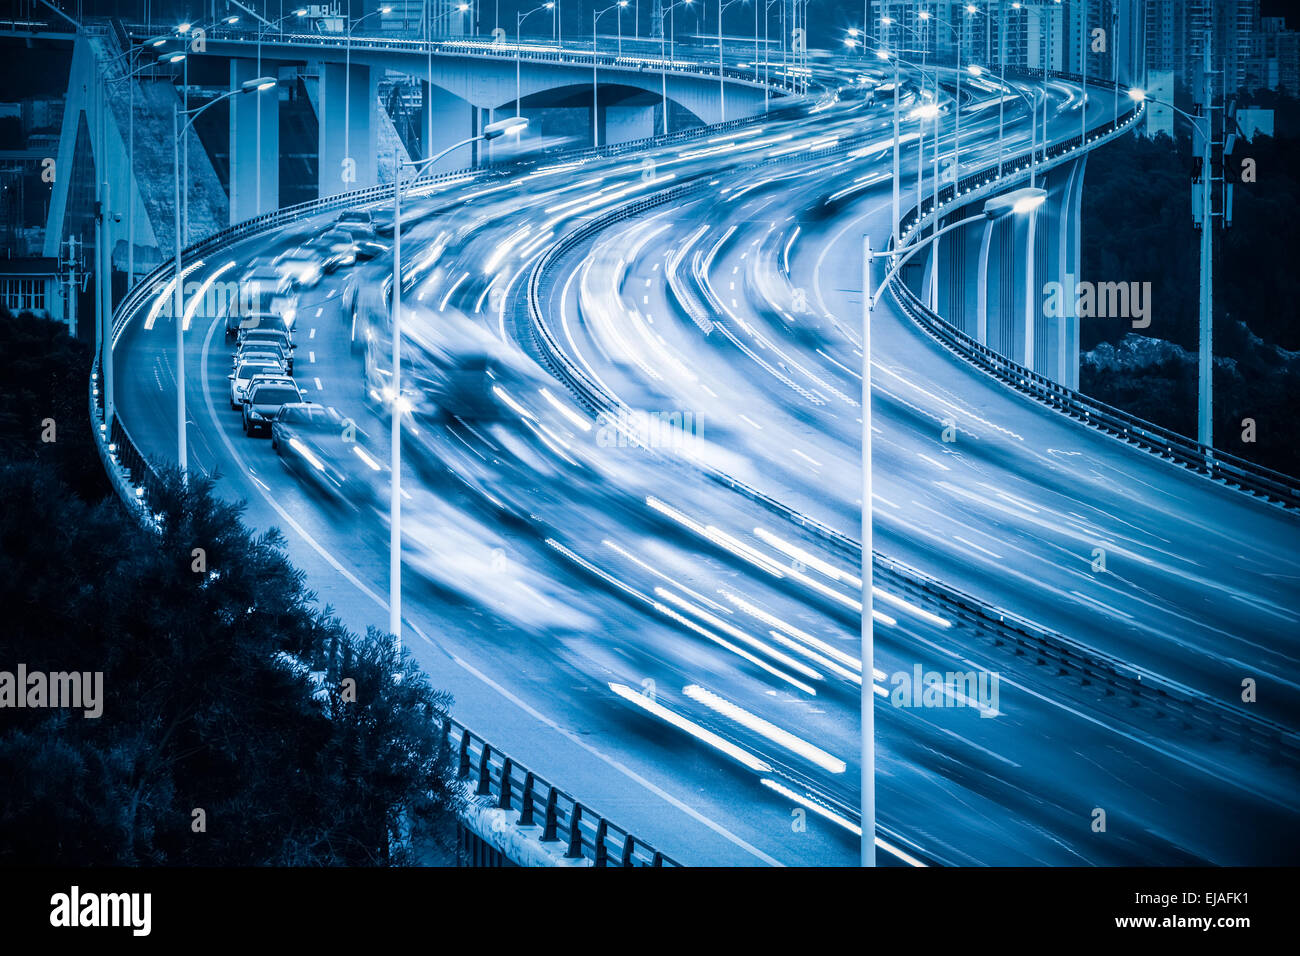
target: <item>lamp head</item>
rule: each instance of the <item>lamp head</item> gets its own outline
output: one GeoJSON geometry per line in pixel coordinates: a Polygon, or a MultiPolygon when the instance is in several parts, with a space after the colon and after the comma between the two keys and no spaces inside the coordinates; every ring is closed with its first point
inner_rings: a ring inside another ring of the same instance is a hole
{"type": "Polygon", "coordinates": [[[1008,214],[1024,214],[1035,210],[1045,202],[1047,194],[1044,189],[1033,187],[1026,187],[989,199],[984,206],[985,216],[989,219],[995,219],[1008,214]]]}
{"type": "Polygon", "coordinates": [[[278,82],[277,78],[268,76],[256,78],[245,81],[241,84],[240,92],[244,93],[253,92],[260,92],[276,86],[278,82]]]}
{"type": "Polygon", "coordinates": [[[1135,87],[1134,87],[1128,90],[1128,95],[1134,102],[1143,102],[1146,98],[1145,90],[1135,87]]]}
{"type": "Polygon", "coordinates": [[[521,131],[528,126],[528,117],[517,116],[519,117],[510,117],[490,124],[484,127],[482,136],[484,140],[492,140],[512,132],[521,131]]]}

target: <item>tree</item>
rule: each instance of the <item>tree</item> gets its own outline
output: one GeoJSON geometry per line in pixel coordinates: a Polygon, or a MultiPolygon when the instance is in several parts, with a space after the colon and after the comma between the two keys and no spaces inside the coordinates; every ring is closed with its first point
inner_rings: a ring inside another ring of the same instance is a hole
{"type": "Polygon", "coordinates": [[[21,439],[0,446],[0,602],[6,609],[3,671],[102,673],[104,713],[96,719],[68,709],[5,709],[0,735],[0,865],[393,865],[429,859],[431,848],[447,860],[459,790],[448,755],[440,745],[450,697],[433,689],[408,654],[398,657],[386,635],[351,635],[316,598],[286,558],[278,530],[255,536],[241,523],[242,507],[216,497],[212,480],[162,469],[150,488],[148,521],[130,513],[106,488],[90,430],[86,391],[90,356],[55,323],[24,317],[0,322],[0,423],[20,435],[37,413],[59,419],[55,451],[21,439]]]}

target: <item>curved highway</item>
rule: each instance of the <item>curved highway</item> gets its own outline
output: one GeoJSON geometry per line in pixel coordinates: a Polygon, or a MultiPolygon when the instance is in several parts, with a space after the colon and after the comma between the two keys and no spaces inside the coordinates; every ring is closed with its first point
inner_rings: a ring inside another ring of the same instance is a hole
{"type": "MultiPolygon", "coordinates": [[[[306,396],[358,424],[363,455],[335,448],[349,491],[330,497],[261,439],[246,438],[228,400],[224,314],[196,303],[187,344],[190,468],[220,474],[219,491],[247,501],[250,526],[282,528],[313,589],[354,629],[381,621],[387,593],[387,433],[394,404],[404,417],[405,640],[435,682],[456,694],[456,716],[515,757],[686,864],[851,864],[856,860],[861,664],[858,654],[861,235],[889,236],[892,112],[869,95],[880,77],[822,68],[822,94],[747,126],[610,159],[538,158],[421,188],[403,204],[404,389],[396,404],[390,388],[383,257],[328,276],[298,301],[296,377],[306,396]]],[[[1297,725],[1297,518],[1079,425],[965,365],[922,332],[885,296],[873,324],[875,548],[886,558],[1119,662],[1153,689],[1126,696],[1027,654],[895,576],[878,578],[876,657],[879,839],[886,860],[903,864],[1292,862],[1299,830],[1294,753],[1242,735],[1210,733],[1153,702],[1157,684],[1200,695],[1229,718],[1297,725]],[[920,671],[997,673],[997,698],[889,707],[899,677],[920,671]],[[1257,681],[1258,702],[1241,702],[1242,679],[1257,681]],[[1106,551],[1105,572],[1092,571],[1095,547],[1106,551]]],[[[145,454],[175,460],[175,326],[151,298],[125,328],[115,350],[118,413],[145,454]]],[[[333,222],[332,213],[232,245],[194,265],[192,282],[229,279],[252,257],[296,247],[333,222]]],[[[997,87],[964,83],[960,162],[968,171],[997,161],[997,87]]],[[[1050,139],[1077,134],[1080,108],[1108,121],[1110,96],[1084,102],[1076,85],[1048,86],[1050,139]]],[[[1007,154],[1027,148],[1030,125],[1017,96],[1007,96],[1007,154]]],[[[931,127],[904,122],[905,199],[915,189],[917,136],[931,127]]],[[[944,97],[941,148],[951,151],[951,97],[944,97]]]]}

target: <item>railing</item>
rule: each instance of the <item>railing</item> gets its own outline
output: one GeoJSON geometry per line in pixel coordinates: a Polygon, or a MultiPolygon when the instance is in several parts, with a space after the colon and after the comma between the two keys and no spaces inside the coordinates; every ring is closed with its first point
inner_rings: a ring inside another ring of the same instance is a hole
{"type": "Polygon", "coordinates": [[[552,842],[565,847],[564,856],[571,859],[589,859],[595,867],[618,866],[676,867],[680,865],[644,841],[623,829],[499,751],[453,718],[447,717],[443,724],[443,752],[449,756],[453,745],[453,732],[459,735],[456,741],[457,777],[472,789],[475,796],[489,798],[497,810],[518,811],[517,827],[540,827],[539,840],[544,843],[552,842]]]}
{"type": "MultiPolygon", "coordinates": [[[[517,58],[523,62],[591,67],[594,63],[601,68],[642,71],[667,72],[671,74],[717,78],[719,74],[716,58],[684,59],[677,50],[670,59],[665,56],[619,54],[615,51],[582,49],[531,41],[494,43],[490,40],[460,39],[428,40],[368,35],[353,36],[350,41],[342,34],[275,33],[262,34],[262,44],[316,48],[350,49],[354,55],[360,52],[377,52],[443,56],[468,56],[513,63],[517,58]]],[[[258,31],[224,28],[209,28],[206,35],[207,42],[258,43],[258,31]]],[[[722,74],[731,81],[761,88],[763,81],[752,76],[752,67],[744,69],[724,64],[722,74]]],[[[769,76],[768,83],[772,88],[788,94],[793,88],[789,77],[769,76]]],[[[144,24],[134,24],[127,28],[135,36],[154,36],[144,24]]]]}
{"type": "MultiPolygon", "coordinates": [[[[1291,477],[1202,444],[1186,436],[1099,401],[1036,372],[980,342],[925,306],[899,275],[891,283],[890,290],[902,311],[941,344],[967,361],[1027,395],[1080,422],[1233,488],[1291,510],[1300,509],[1300,482],[1291,477]]],[[[996,169],[985,168],[941,189],[937,211],[940,217],[963,205],[1004,188],[1007,182],[1025,178],[1028,153],[1003,164],[1003,177],[999,180],[996,169]]],[[[1143,112],[1142,105],[1134,105],[1100,128],[1090,131],[1085,144],[1079,134],[1035,152],[1037,169],[1044,170],[1070,158],[1079,147],[1093,148],[1126,131],[1143,112]]],[[[904,247],[915,232],[934,222],[936,210],[933,198],[909,209],[899,243],[904,247]]],[[[1078,77],[1055,75],[1078,81],[1078,77]]]]}

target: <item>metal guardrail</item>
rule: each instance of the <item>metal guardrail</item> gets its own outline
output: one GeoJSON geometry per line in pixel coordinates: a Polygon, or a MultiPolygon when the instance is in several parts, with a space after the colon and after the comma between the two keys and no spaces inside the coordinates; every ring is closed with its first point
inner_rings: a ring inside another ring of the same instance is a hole
{"type": "Polygon", "coordinates": [[[591,860],[595,867],[619,866],[679,867],[678,863],[516,762],[450,716],[443,723],[442,745],[446,755],[451,755],[453,730],[459,735],[456,744],[457,777],[472,788],[476,796],[492,798],[497,809],[520,812],[516,826],[541,827],[540,840],[564,845],[566,858],[591,860]]]}
{"type": "MultiPolygon", "coordinates": [[[[1292,511],[1300,509],[1300,480],[1204,445],[1184,435],[1097,400],[1034,371],[980,342],[925,306],[900,276],[896,276],[889,288],[901,310],[934,339],[971,364],[1055,410],[1093,428],[1232,488],[1292,511]]],[[[1023,179],[1027,154],[1003,164],[1004,178],[999,182],[996,169],[980,170],[941,190],[937,210],[940,216],[956,211],[956,207],[1003,188],[1008,173],[1023,179]]],[[[1044,157],[1037,167],[1042,171],[1069,157],[1082,145],[1091,149],[1125,132],[1143,112],[1141,105],[1128,109],[1118,118],[1091,132],[1085,145],[1078,134],[1035,153],[1044,157]]],[[[911,206],[904,221],[899,245],[906,246],[909,237],[934,221],[936,209],[932,198],[919,207],[911,206]]],[[[1066,74],[1054,75],[1079,81],[1066,74]]]]}
{"type": "MultiPolygon", "coordinates": [[[[973,597],[881,553],[873,552],[873,571],[901,591],[988,636],[994,647],[1013,647],[1016,653],[1033,653],[1038,663],[1054,663],[1061,675],[1072,674],[1086,683],[1103,684],[1107,692],[1152,707],[1157,715],[1173,713],[1214,737],[1231,736],[1239,746],[1292,760],[1300,758],[1300,735],[1279,723],[1261,718],[1152,672],[1145,671],[973,597]]],[[[684,198],[709,186],[708,176],[698,182],[680,185],[594,218],[559,238],[536,262],[528,280],[528,310],[535,345],[544,362],[583,407],[596,414],[616,412],[621,405],[567,358],[546,322],[541,305],[540,287],[566,253],[607,227],[671,201],[684,198]]],[[[699,472],[818,537],[839,556],[850,561],[861,560],[862,544],[710,465],[690,465],[659,455],[660,461],[699,472]]],[[[1029,152],[1004,160],[1002,182],[996,182],[996,170],[982,170],[949,187],[949,202],[960,188],[962,200],[990,183],[1000,190],[1028,173],[1029,152]]],[[[1089,149],[1125,132],[1132,115],[1089,132],[1089,149]]],[[[1049,149],[1050,157],[1040,170],[1069,160],[1072,149],[1049,149]]],[[[832,154],[854,149],[857,142],[848,140],[822,152],[832,154]]],[[[757,167],[794,160],[794,156],[753,164],[757,167]]]]}
{"type": "MultiPolygon", "coordinates": [[[[606,69],[665,72],[676,75],[715,78],[719,75],[716,59],[683,59],[677,52],[671,57],[620,55],[614,52],[559,48],[535,41],[495,43],[471,39],[424,40],[372,35],[353,36],[349,42],[343,35],[288,33],[263,34],[262,45],[296,46],[304,48],[350,50],[354,52],[376,52],[444,56],[467,56],[512,63],[517,59],[526,62],[590,68],[593,64],[606,69]]],[[[258,31],[221,28],[208,28],[206,35],[207,42],[257,43],[258,31]]],[[[761,87],[765,84],[754,78],[751,70],[723,64],[723,76],[735,82],[761,87]]],[[[767,85],[787,94],[793,90],[792,77],[769,76],[767,85]]],[[[148,37],[157,35],[144,24],[131,24],[126,27],[133,36],[148,37]]]]}

